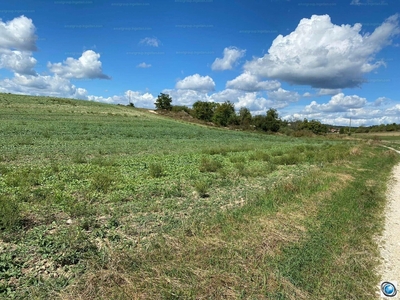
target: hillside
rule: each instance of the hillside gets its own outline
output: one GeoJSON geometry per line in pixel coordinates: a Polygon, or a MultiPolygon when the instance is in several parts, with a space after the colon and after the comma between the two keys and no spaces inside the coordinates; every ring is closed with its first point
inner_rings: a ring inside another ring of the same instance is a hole
{"type": "Polygon", "coordinates": [[[301,299],[342,298],[371,299],[378,277],[372,272],[376,266],[377,248],[372,239],[381,229],[381,210],[385,203],[384,193],[389,172],[399,158],[390,151],[376,146],[373,141],[356,141],[323,138],[297,138],[228,130],[187,123],[130,107],[67,99],[0,94],[0,298],[118,299],[301,299]]]}

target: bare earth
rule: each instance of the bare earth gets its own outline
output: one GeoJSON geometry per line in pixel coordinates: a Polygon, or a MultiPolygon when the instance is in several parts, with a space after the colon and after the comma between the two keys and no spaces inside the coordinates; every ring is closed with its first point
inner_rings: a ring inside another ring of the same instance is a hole
{"type": "MultiPolygon", "coordinates": [[[[379,272],[382,281],[396,281],[400,284],[400,238],[399,240],[400,232],[400,165],[398,165],[393,168],[392,178],[390,182],[387,194],[388,202],[385,211],[385,226],[383,235],[380,239],[379,247],[382,259],[381,268],[380,266],[379,272]]],[[[400,151],[393,150],[397,152],[400,154],[400,151]]]]}

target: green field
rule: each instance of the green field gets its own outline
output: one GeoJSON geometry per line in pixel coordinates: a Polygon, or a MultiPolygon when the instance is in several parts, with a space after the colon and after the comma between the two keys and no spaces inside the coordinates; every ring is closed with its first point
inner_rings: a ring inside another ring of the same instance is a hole
{"type": "Polygon", "coordinates": [[[378,145],[378,139],[301,138],[236,131],[185,123],[137,108],[66,99],[0,94],[0,297],[7,299],[312,299],[372,299],[379,280],[374,271],[378,255],[374,237],[382,228],[382,211],[387,180],[393,165],[400,161],[397,154],[378,145]]]}

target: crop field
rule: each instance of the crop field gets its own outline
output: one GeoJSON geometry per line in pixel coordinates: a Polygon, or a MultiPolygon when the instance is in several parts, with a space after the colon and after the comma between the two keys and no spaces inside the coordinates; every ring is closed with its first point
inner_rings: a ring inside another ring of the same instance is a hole
{"type": "Polygon", "coordinates": [[[379,132],[375,133],[369,133],[355,134],[354,137],[361,139],[367,140],[371,140],[393,148],[400,151],[400,132],[379,132]]]}
{"type": "Polygon", "coordinates": [[[137,108],[58,98],[0,94],[0,298],[11,299],[372,299],[379,280],[374,271],[378,261],[378,253],[374,238],[382,229],[382,209],[385,204],[386,183],[393,165],[399,162],[398,154],[379,146],[378,139],[300,138],[230,130],[180,122],[137,108]]]}

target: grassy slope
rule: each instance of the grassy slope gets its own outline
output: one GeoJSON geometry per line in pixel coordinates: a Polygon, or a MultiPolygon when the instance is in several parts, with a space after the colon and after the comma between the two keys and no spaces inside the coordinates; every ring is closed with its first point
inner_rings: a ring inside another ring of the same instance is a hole
{"type": "Polygon", "coordinates": [[[380,229],[380,210],[384,204],[385,183],[390,169],[399,158],[388,151],[363,142],[315,139],[299,139],[206,128],[202,126],[182,123],[132,108],[64,99],[0,94],[0,226],[0,297],[34,298],[131,299],[208,299],[371,299],[377,279],[373,272],[376,247],[371,239],[380,229]]]}

